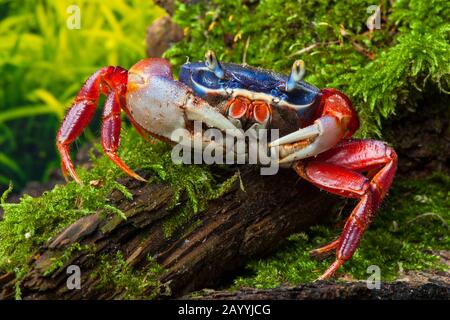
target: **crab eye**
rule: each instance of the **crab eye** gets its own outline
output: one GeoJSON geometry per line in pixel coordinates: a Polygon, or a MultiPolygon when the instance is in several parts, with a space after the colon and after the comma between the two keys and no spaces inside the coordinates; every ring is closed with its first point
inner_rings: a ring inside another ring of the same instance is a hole
{"type": "Polygon", "coordinates": [[[265,124],[269,121],[271,114],[271,110],[269,105],[263,102],[255,102],[254,105],[254,111],[253,109],[254,115],[254,119],[258,122],[264,124],[265,124]]]}
{"type": "Polygon", "coordinates": [[[248,106],[249,105],[242,100],[240,99],[236,99],[229,105],[228,112],[229,116],[236,119],[242,118],[247,112],[248,106]]]}
{"type": "Polygon", "coordinates": [[[294,90],[297,85],[297,81],[298,83],[303,77],[305,73],[305,66],[303,60],[296,60],[293,64],[289,78],[287,82],[286,83],[286,91],[290,91],[294,90]]]}
{"type": "Polygon", "coordinates": [[[218,78],[223,79],[225,75],[224,71],[219,61],[213,51],[209,50],[208,50],[205,55],[205,64],[218,78]]]}

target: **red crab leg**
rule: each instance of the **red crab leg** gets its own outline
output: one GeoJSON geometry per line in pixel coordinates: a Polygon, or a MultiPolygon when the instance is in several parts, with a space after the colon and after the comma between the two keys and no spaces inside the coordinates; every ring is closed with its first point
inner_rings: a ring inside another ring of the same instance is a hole
{"type": "MultiPolygon", "coordinates": [[[[120,125],[117,127],[117,113],[120,112],[119,102],[126,92],[128,73],[125,69],[110,66],[102,68],[89,77],[80,90],[73,103],[66,115],[57,134],[57,147],[61,156],[62,166],[62,170],[64,175],[70,174],[75,181],[81,182],[75,171],[73,164],[70,158],[69,151],[71,143],[78,137],[87,126],[94,115],[100,94],[107,94],[109,96],[105,105],[104,120],[105,122],[102,127],[102,145],[110,158],[123,170],[130,175],[134,177],[138,176],[116,156],[116,152],[119,142],[120,125]]],[[[141,181],[144,178],[139,177],[141,181]]]]}
{"type": "Polygon", "coordinates": [[[394,150],[382,142],[373,140],[346,140],[334,148],[320,155],[316,159],[305,162],[298,162],[293,166],[298,174],[318,187],[331,193],[346,197],[359,199],[358,203],[347,220],[338,242],[335,241],[321,248],[314,250],[313,253],[325,253],[336,248],[336,260],[319,279],[323,280],[332,276],[343,263],[351,258],[358,246],[364,232],[374,217],[375,213],[386,194],[393,180],[397,163],[397,156],[394,150]],[[360,172],[376,171],[370,180],[360,172]]]}
{"type": "Polygon", "coordinates": [[[117,152],[120,140],[121,122],[120,113],[121,115],[121,109],[118,96],[115,92],[111,92],[107,97],[104,108],[103,116],[101,140],[102,146],[107,156],[121,169],[130,176],[138,180],[146,181],[131,169],[118,157],[117,152]]]}
{"type": "Polygon", "coordinates": [[[325,254],[336,249],[338,246],[340,241],[341,240],[337,239],[328,244],[321,247],[313,250],[311,251],[311,255],[316,256],[320,256],[325,254]]]}

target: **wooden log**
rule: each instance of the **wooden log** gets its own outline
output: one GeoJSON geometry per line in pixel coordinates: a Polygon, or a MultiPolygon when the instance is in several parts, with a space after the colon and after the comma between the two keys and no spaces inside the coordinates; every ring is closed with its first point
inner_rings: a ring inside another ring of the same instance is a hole
{"type": "Polygon", "coordinates": [[[379,289],[369,289],[365,282],[358,282],[350,283],[346,282],[327,284],[320,284],[306,285],[294,287],[282,287],[274,289],[263,290],[253,289],[246,289],[232,292],[228,291],[208,291],[202,292],[200,296],[196,295],[195,300],[329,300],[342,299],[375,300],[448,300],[450,296],[450,288],[448,285],[436,283],[424,283],[420,284],[397,281],[392,283],[383,283],[379,289]]]}
{"type": "Polygon", "coordinates": [[[283,286],[273,289],[264,289],[244,288],[233,292],[227,291],[204,290],[196,292],[195,296],[185,296],[184,299],[209,300],[313,300],[332,299],[395,300],[419,300],[423,299],[428,300],[448,300],[450,297],[450,287],[449,272],[409,272],[400,279],[392,282],[381,282],[379,287],[375,287],[369,288],[366,281],[339,282],[335,281],[328,282],[320,281],[310,284],[295,286],[283,286]]]}
{"type": "MultiPolygon", "coordinates": [[[[321,191],[300,179],[292,170],[284,169],[274,176],[261,176],[258,168],[250,166],[240,166],[240,173],[244,191],[238,181],[229,192],[219,199],[210,201],[206,210],[195,215],[196,223],[188,222],[168,237],[164,232],[164,222],[175,214],[169,207],[173,192],[170,186],[161,183],[147,184],[126,178],[120,180],[134,195],[133,201],[127,200],[119,191],[111,194],[111,202],[126,214],[128,220],[124,220],[115,215],[104,217],[98,212],[80,219],[55,237],[30,260],[28,272],[21,282],[22,299],[109,299],[123,297],[121,290],[99,290],[97,285],[99,281],[98,275],[94,272],[100,256],[120,251],[129,266],[138,271],[148,265],[147,257],[151,255],[165,271],[158,279],[167,289],[164,293],[170,297],[178,297],[203,288],[211,288],[220,283],[224,276],[241,267],[250,259],[263,256],[277,249],[286,237],[293,233],[306,230],[311,226],[321,222],[327,217],[338,198],[321,191]],[[48,271],[55,259],[75,243],[92,248],[87,252],[82,250],[73,252],[68,260],[49,275],[48,271]],[[67,265],[78,265],[81,271],[81,290],[68,290],[67,285],[67,265]]],[[[15,279],[11,274],[0,275],[0,299],[14,298],[15,279]]],[[[224,180],[231,174],[220,172],[224,180]]]]}

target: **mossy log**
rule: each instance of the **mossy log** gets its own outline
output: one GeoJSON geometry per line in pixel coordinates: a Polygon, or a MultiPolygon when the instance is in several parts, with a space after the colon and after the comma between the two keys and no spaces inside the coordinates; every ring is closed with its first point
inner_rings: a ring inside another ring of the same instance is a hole
{"type": "MultiPolygon", "coordinates": [[[[133,200],[127,200],[119,191],[111,194],[111,202],[126,214],[126,221],[114,214],[106,217],[100,212],[82,218],[57,235],[29,261],[29,270],[20,283],[21,297],[25,299],[109,299],[122,297],[123,288],[115,290],[103,290],[99,285],[98,265],[100,256],[120,251],[129,266],[135,270],[149,267],[148,256],[152,257],[164,270],[158,281],[166,289],[159,292],[159,296],[179,297],[195,290],[216,286],[230,272],[243,266],[249,259],[265,255],[278,247],[288,235],[301,231],[324,220],[329,214],[337,198],[319,190],[299,178],[292,170],[281,170],[276,176],[261,176],[258,167],[240,167],[241,179],[220,199],[210,201],[206,209],[198,213],[168,237],[164,230],[164,224],[175,212],[169,208],[173,192],[170,186],[160,183],[147,184],[125,178],[120,181],[134,194],[133,200]],[[81,290],[69,290],[66,285],[68,276],[66,270],[69,265],[78,265],[81,270],[81,290]],[[55,262],[75,244],[90,250],[73,250],[67,259],[55,267],[55,262]]],[[[12,274],[0,275],[0,299],[14,298],[15,278],[12,274]]],[[[222,172],[224,180],[231,174],[222,172]]]]}
{"type": "Polygon", "coordinates": [[[450,293],[450,286],[447,276],[440,276],[437,274],[418,273],[411,276],[415,279],[409,279],[404,281],[400,281],[381,283],[379,288],[370,289],[365,281],[343,282],[320,282],[292,287],[281,287],[273,289],[262,289],[246,288],[236,291],[224,291],[204,290],[186,298],[200,300],[294,300],[350,299],[362,299],[373,300],[388,299],[401,300],[410,299],[419,300],[423,299],[448,300],[450,293]]]}

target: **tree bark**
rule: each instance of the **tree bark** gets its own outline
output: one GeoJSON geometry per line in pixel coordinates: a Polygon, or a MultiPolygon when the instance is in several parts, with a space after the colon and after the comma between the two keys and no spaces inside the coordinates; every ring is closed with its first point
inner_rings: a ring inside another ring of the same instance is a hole
{"type": "MultiPolygon", "coordinates": [[[[127,221],[113,215],[104,218],[99,211],[81,219],[70,226],[49,242],[29,262],[30,269],[20,285],[23,299],[108,299],[120,297],[122,292],[97,290],[98,276],[93,272],[101,254],[121,251],[129,266],[138,270],[147,266],[147,256],[152,256],[165,271],[159,279],[168,289],[165,293],[172,297],[179,297],[192,291],[217,285],[225,275],[243,266],[249,259],[263,256],[277,249],[286,237],[293,233],[306,230],[326,218],[337,198],[319,190],[299,178],[292,170],[281,170],[276,176],[261,176],[257,167],[245,166],[239,168],[245,192],[238,181],[229,192],[219,199],[211,201],[206,209],[195,216],[201,223],[188,223],[169,237],[164,236],[163,223],[175,213],[168,209],[173,190],[166,184],[146,184],[126,178],[120,181],[135,195],[131,202],[120,193],[115,191],[111,196],[111,202],[126,213],[127,221]],[[56,258],[73,243],[93,247],[94,252],[73,252],[68,261],[49,276],[43,275],[56,258]],[[82,271],[81,290],[68,290],[66,284],[67,278],[66,267],[73,264],[78,265],[82,271]]],[[[0,275],[0,299],[14,298],[14,279],[12,274],[0,275]]],[[[222,179],[230,175],[222,172],[222,179]]]]}
{"type": "Polygon", "coordinates": [[[353,299],[376,300],[384,299],[393,300],[419,300],[421,299],[448,300],[450,296],[450,285],[448,281],[448,275],[442,276],[435,274],[418,273],[412,276],[415,278],[419,277],[424,279],[418,281],[412,280],[397,281],[389,283],[381,283],[379,287],[369,288],[365,281],[345,282],[321,282],[293,287],[282,287],[264,290],[260,289],[242,289],[238,291],[223,291],[205,290],[196,293],[195,297],[184,297],[188,299],[203,300],[311,300],[334,299],[353,299]]]}

